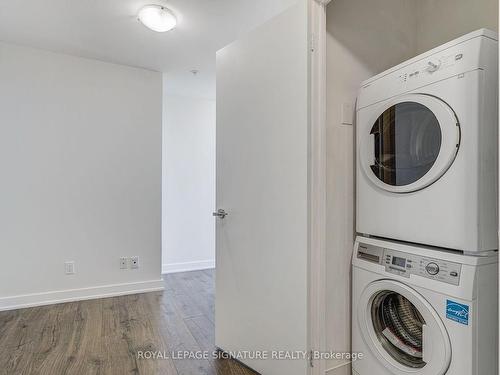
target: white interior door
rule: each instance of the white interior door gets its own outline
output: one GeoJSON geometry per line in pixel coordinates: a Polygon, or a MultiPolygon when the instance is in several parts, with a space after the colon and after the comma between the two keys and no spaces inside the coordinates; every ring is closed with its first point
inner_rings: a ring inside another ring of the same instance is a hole
{"type": "MultiPolygon", "coordinates": [[[[273,350],[307,351],[308,281],[308,142],[309,137],[308,114],[308,41],[306,0],[298,4],[217,53],[217,208],[225,210],[227,217],[217,219],[216,318],[216,345],[224,351],[267,351],[271,355],[273,350]]],[[[307,360],[262,360],[239,358],[245,364],[265,375],[306,375],[307,360]]]]}

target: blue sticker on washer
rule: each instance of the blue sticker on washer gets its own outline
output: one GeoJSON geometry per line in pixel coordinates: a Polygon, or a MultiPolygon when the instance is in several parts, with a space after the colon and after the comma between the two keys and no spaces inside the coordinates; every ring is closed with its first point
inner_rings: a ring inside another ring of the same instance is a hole
{"type": "Polygon", "coordinates": [[[451,320],[468,326],[469,318],[469,306],[451,300],[447,300],[446,305],[446,317],[451,320]]]}

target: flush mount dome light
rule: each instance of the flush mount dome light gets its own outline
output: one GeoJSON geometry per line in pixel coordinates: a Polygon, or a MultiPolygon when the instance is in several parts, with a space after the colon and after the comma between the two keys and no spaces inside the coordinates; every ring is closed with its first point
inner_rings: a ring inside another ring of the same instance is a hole
{"type": "Polygon", "coordinates": [[[166,8],[159,5],[146,5],[139,11],[138,16],[139,21],[144,25],[150,29],[157,32],[165,32],[170,30],[174,28],[177,24],[177,20],[173,12],[166,8]]]}

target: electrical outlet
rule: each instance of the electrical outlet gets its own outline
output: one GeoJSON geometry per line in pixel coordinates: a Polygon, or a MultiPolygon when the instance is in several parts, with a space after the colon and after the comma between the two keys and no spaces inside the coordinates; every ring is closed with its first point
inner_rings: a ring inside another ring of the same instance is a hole
{"type": "Polygon", "coordinates": [[[75,262],[73,261],[69,261],[64,263],[65,269],[65,274],[70,275],[75,274],[75,262]]]}
{"type": "Polygon", "coordinates": [[[139,267],[139,256],[133,256],[130,258],[131,262],[131,269],[138,269],[139,267]]]}
{"type": "Polygon", "coordinates": [[[128,258],[126,257],[121,257],[120,260],[120,269],[127,269],[128,267],[128,258]]]}

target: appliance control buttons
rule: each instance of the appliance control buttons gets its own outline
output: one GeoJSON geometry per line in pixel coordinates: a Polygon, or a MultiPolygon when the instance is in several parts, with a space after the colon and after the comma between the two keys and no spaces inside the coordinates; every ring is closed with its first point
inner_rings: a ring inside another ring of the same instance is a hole
{"type": "Polygon", "coordinates": [[[440,268],[436,263],[430,262],[432,263],[428,263],[425,268],[428,274],[432,275],[436,275],[439,273],[440,269],[440,268]]]}
{"type": "Polygon", "coordinates": [[[459,285],[461,276],[461,264],[450,261],[417,255],[391,249],[384,248],[381,265],[384,267],[386,272],[411,279],[413,277],[422,277],[428,279],[453,285],[459,285]],[[401,260],[406,260],[406,264],[402,263],[401,260]],[[393,262],[394,258],[397,261],[393,262]]]}

